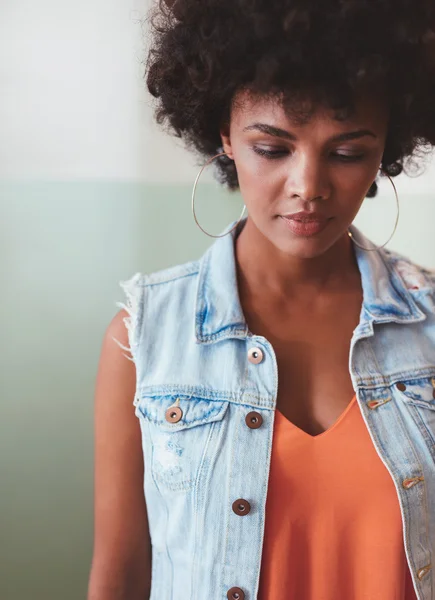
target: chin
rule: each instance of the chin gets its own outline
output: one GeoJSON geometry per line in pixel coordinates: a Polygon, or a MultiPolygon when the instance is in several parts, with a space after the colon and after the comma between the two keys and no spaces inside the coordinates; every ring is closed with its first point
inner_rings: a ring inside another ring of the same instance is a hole
{"type": "Polygon", "coordinates": [[[331,219],[326,226],[320,232],[307,235],[299,234],[289,231],[287,227],[279,223],[279,233],[275,227],[270,239],[272,242],[280,251],[293,257],[306,258],[314,258],[320,256],[329,250],[342,237],[343,232],[336,230],[337,225],[334,219],[331,219]]]}

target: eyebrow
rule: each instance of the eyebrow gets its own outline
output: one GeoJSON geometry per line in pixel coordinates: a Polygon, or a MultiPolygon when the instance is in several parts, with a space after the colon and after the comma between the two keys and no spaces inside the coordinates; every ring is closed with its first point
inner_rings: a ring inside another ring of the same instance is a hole
{"type": "MultiPolygon", "coordinates": [[[[275,137],[278,137],[294,141],[297,141],[298,138],[292,133],[283,129],[263,123],[255,123],[244,128],[243,131],[257,130],[275,137]]],[[[328,141],[343,141],[357,139],[365,136],[377,137],[373,132],[367,129],[360,129],[355,131],[342,133],[331,137],[328,141]]]]}

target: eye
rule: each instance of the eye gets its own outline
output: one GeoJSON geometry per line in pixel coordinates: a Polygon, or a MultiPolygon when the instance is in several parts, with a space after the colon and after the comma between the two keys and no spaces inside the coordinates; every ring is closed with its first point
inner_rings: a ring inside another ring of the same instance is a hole
{"type": "Polygon", "coordinates": [[[285,150],[272,150],[254,146],[253,149],[256,153],[269,159],[274,159],[279,158],[289,153],[285,150]]]}
{"type": "Polygon", "coordinates": [[[345,162],[356,162],[362,160],[364,157],[364,155],[352,155],[340,154],[338,153],[334,155],[338,160],[345,162]]]}
{"type": "MultiPolygon", "coordinates": [[[[273,150],[255,146],[252,148],[255,153],[268,159],[277,159],[282,157],[288,154],[288,150],[273,150]]],[[[336,153],[332,155],[334,159],[343,162],[356,162],[362,160],[365,156],[362,154],[357,155],[336,153]]]]}

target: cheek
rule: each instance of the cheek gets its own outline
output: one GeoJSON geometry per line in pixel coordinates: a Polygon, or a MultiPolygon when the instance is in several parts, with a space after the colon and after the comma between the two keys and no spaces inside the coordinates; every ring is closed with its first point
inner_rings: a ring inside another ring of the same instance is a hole
{"type": "Polygon", "coordinates": [[[240,191],[249,213],[253,216],[268,215],[272,206],[283,196],[283,182],[275,177],[260,172],[246,171],[239,171],[238,175],[239,179],[240,191]]]}
{"type": "Polygon", "coordinates": [[[358,213],[365,198],[365,189],[353,189],[345,190],[341,189],[335,197],[333,207],[333,212],[336,218],[336,222],[339,227],[343,224],[347,226],[352,223],[358,213]]]}
{"type": "Polygon", "coordinates": [[[342,219],[346,221],[353,221],[353,220],[358,212],[364,199],[357,196],[355,196],[350,200],[347,198],[340,202],[336,204],[336,209],[335,209],[337,216],[341,216],[342,219]]]}
{"type": "Polygon", "coordinates": [[[285,178],[283,170],[277,169],[269,168],[260,161],[255,159],[247,160],[237,165],[238,176],[241,192],[249,194],[248,201],[250,196],[256,196],[267,197],[276,195],[281,190],[285,187],[285,178]]]}
{"type": "Polygon", "coordinates": [[[244,183],[248,184],[249,181],[258,181],[266,179],[264,166],[257,160],[255,156],[247,155],[249,154],[245,153],[244,154],[239,161],[236,161],[236,167],[239,175],[239,179],[242,179],[244,183]]]}
{"type": "Polygon", "coordinates": [[[341,172],[337,173],[332,182],[331,188],[331,192],[336,201],[342,208],[344,212],[358,211],[365,198],[368,191],[376,178],[376,171],[371,167],[366,168],[362,167],[358,168],[354,168],[342,169],[341,172]]]}

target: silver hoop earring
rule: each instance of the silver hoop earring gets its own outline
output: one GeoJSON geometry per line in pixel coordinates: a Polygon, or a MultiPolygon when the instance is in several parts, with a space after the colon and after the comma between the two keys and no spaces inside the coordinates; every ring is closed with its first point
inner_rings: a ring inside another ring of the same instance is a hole
{"type": "Polygon", "coordinates": [[[238,225],[241,221],[244,215],[246,209],[246,205],[244,205],[240,218],[237,222],[230,230],[223,234],[218,235],[214,235],[210,234],[202,228],[197,219],[195,211],[195,197],[197,184],[200,177],[204,169],[216,158],[220,156],[227,155],[227,153],[223,152],[214,156],[205,163],[198,174],[195,180],[192,193],[192,211],[194,219],[199,228],[207,235],[213,238],[218,238],[223,237],[227,235],[233,231],[238,225]]]}
{"type": "Polygon", "coordinates": [[[391,178],[388,174],[384,173],[390,181],[394,189],[396,199],[397,213],[394,228],[392,233],[386,242],[382,245],[371,248],[367,248],[358,243],[355,239],[351,232],[348,229],[348,235],[356,245],[364,250],[369,251],[375,251],[380,249],[387,245],[390,241],[394,235],[396,231],[399,219],[400,211],[399,200],[396,188],[394,183],[391,178]]]}

